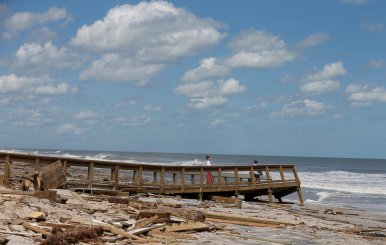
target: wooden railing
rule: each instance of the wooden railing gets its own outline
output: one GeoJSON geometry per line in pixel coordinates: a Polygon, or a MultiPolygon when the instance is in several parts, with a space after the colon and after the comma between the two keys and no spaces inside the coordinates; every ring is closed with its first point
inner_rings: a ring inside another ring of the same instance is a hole
{"type": "Polygon", "coordinates": [[[298,192],[299,202],[303,203],[300,188],[300,182],[295,165],[269,165],[247,166],[182,166],[152,165],[132,163],[124,163],[116,161],[94,160],[75,158],[13,153],[0,153],[0,160],[9,163],[12,169],[22,168],[26,172],[40,171],[41,168],[55,161],[60,160],[63,165],[64,172],[67,178],[67,188],[75,187],[98,188],[127,191],[132,192],[146,192],[164,194],[197,194],[201,196],[208,194],[237,194],[242,194],[246,197],[251,197],[261,195],[268,195],[270,202],[275,197],[281,201],[281,197],[296,191],[298,192]],[[214,176],[213,184],[206,183],[206,176],[209,172],[214,176]],[[257,179],[254,175],[260,172],[264,174],[257,179]]]}

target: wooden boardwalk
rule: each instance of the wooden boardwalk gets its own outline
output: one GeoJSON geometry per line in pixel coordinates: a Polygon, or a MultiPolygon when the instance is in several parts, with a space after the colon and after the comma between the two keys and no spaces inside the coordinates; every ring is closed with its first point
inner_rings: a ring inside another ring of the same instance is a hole
{"type": "Polygon", "coordinates": [[[300,182],[295,165],[269,165],[247,166],[180,166],[139,164],[113,161],[80,159],[76,158],[14,153],[8,153],[0,152],[0,178],[12,177],[14,171],[18,169],[31,175],[35,171],[39,171],[44,167],[58,160],[62,162],[67,181],[66,188],[85,188],[127,191],[133,193],[175,194],[197,196],[201,198],[212,195],[230,196],[243,194],[246,200],[251,200],[256,196],[268,195],[269,201],[273,202],[275,197],[281,202],[281,198],[297,191],[300,205],[304,204],[300,188],[300,182]],[[206,184],[206,176],[209,170],[214,177],[213,184],[206,184]],[[6,163],[11,165],[11,174],[3,170],[6,163]],[[264,174],[261,178],[255,178],[254,173],[260,171],[264,174]]]}

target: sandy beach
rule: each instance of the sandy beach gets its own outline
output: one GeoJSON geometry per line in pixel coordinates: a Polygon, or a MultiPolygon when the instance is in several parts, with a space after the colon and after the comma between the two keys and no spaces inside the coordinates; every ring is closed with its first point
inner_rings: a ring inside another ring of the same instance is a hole
{"type": "MultiPolygon", "coordinates": [[[[375,213],[349,208],[337,208],[324,206],[310,205],[300,206],[296,204],[290,204],[268,203],[263,201],[251,202],[242,201],[241,209],[232,203],[208,200],[187,199],[176,197],[149,195],[130,195],[113,198],[123,200],[128,200],[127,204],[111,203],[111,196],[99,195],[81,194],[81,199],[76,198],[70,190],[57,189],[56,201],[50,201],[21,193],[15,194],[8,194],[14,191],[1,186],[0,205],[0,240],[5,244],[40,244],[45,236],[24,226],[25,222],[38,226],[45,231],[51,233],[53,224],[61,224],[64,233],[73,228],[77,229],[76,218],[82,220],[83,226],[96,226],[98,222],[129,232],[136,229],[137,222],[144,222],[137,217],[139,213],[151,211],[160,214],[169,213],[168,218],[153,220],[142,227],[151,227],[158,223],[159,228],[141,233],[137,234],[146,243],[155,244],[271,244],[386,244],[386,214],[375,213]],[[279,225],[265,225],[259,222],[255,223],[250,222],[245,225],[231,224],[233,221],[212,222],[207,213],[222,213],[254,219],[261,219],[267,221],[277,221],[279,225]],[[192,224],[204,223],[207,228],[194,230],[188,230],[164,234],[160,233],[172,223],[184,224],[187,220],[192,224]],[[34,212],[44,212],[44,218],[28,218],[34,212]],[[129,222],[136,224],[131,228],[126,228],[129,222]],[[58,202],[67,199],[66,203],[58,202]]],[[[77,244],[120,244],[139,243],[124,237],[115,235],[109,232],[105,232],[102,236],[87,242],[81,242],[77,244]]]]}

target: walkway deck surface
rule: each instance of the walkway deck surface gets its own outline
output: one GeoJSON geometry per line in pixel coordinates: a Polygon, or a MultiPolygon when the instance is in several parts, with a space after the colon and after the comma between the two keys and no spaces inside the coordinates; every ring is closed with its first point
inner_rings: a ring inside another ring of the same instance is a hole
{"type": "Polygon", "coordinates": [[[62,163],[64,173],[67,179],[66,188],[99,188],[109,190],[127,191],[131,193],[141,193],[195,195],[202,197],[213,195],[230,196],[243,194],[246,200],[252,200],[256,196],[268,195],[270,203],[276,198],[281,202],[281,198],[294,192],[298,192],[299,203],[304,204],[300,188],[301,183],[297,173],[295,165],[270,165],[272,164],[253,166],[184,166],[154,165],[131,163],[115,161],[95,160],[66,157],[0,152],[0,178],[5,179],[20,171],[31,174],[58,160],[62,163]],[[209,172],[213,175],[213,183],[207,183],[206,177],[209,172]],[[12,167],[10,173],[6,173],[3,166],[7,163],[12,167]],[[255,174],[260,171],[264,174],[261,178],[256,178],[255,174]]]}

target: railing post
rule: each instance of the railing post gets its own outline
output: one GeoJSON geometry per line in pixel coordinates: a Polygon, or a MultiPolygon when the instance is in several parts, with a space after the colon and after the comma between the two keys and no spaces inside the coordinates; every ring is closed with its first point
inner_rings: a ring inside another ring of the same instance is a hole
{"type": "Polygon", "coordinates": [[[236,184],[237,186],[237,191],[241,190],[240,189],[240,181],[238,173],[238,169],[236,166],[234,170],[236,184]]]}
{"type": "Polygon", "coordinates": [[[222,171],[220,166],[217,171],[218,177],[218,190],[221,191],[222,189],[222,171]]]}
{"type": "MultiPolygon", "coordinates": [[[[67,160],[64,160],[63,165],[63,169],[64,175],[67,179],[67,171],[68,165],[67,160]]],[[[66,183],[64,186],[64,188],[67,188],[67,180],[66,183]]]]}
{"type": "Polygon", "coordinates": [[[114,184],[113,188],[114,190],[118,190],[119,186],[119,165],[115,165],[114,170],[113,178],[114,180],[114,184]]]}
{"type": "Polygon", "coordinates": [[[254,186],[255,189],[256,187],[256,180],[255,176],[254,172],[255,174],[254,170],[255,171],[253,167],[252,165],[250,173],[253,186],[254,186]]]}
{"type": "Polygon", "coordinates": [[[142,166],[140,166],[137,174],[138,179],[137,177],[137,183],[138,191],[139,193],[141,189],[142,179],[142,166]]]}
{"type": "Polygon", "coordinates": [[[92,188],[93,179],[94,173],[94,162],[90,162],[92,163],[89,163],[88,170],[88,188],[92,188]]]}
{"type": "Polygon", "coordinates": [[[284,184],[286,182],[285,177],[282,166],[280,165],[279,169],[280,171],[281,179],[284,184]]]}
{"type": "Polygon", "coordinates": [[[160,194],[163,193],[164,189],[164,183],[165,173],[165,169],[166,168],[162,167],[160,179],[160,194]]]}
{"type": "Polygon", "coordinates": [[[191,184],[194,185],[195,183],[195,175],[193,174],[191,174],[191,184]]]}
{"type": "Polygon", "coordinates": [[[203,196],[203,191],[204,177],[204,173],[203,168],[200,168],[200,191],[199,196],[200,194],[200,199],[202,202],[203,196]]]}
{"type": "Polygon", "coordinates": [[[181,192],[184,192],[185,188],[185,168],[182,168],[181,173],[181,192]]]}

